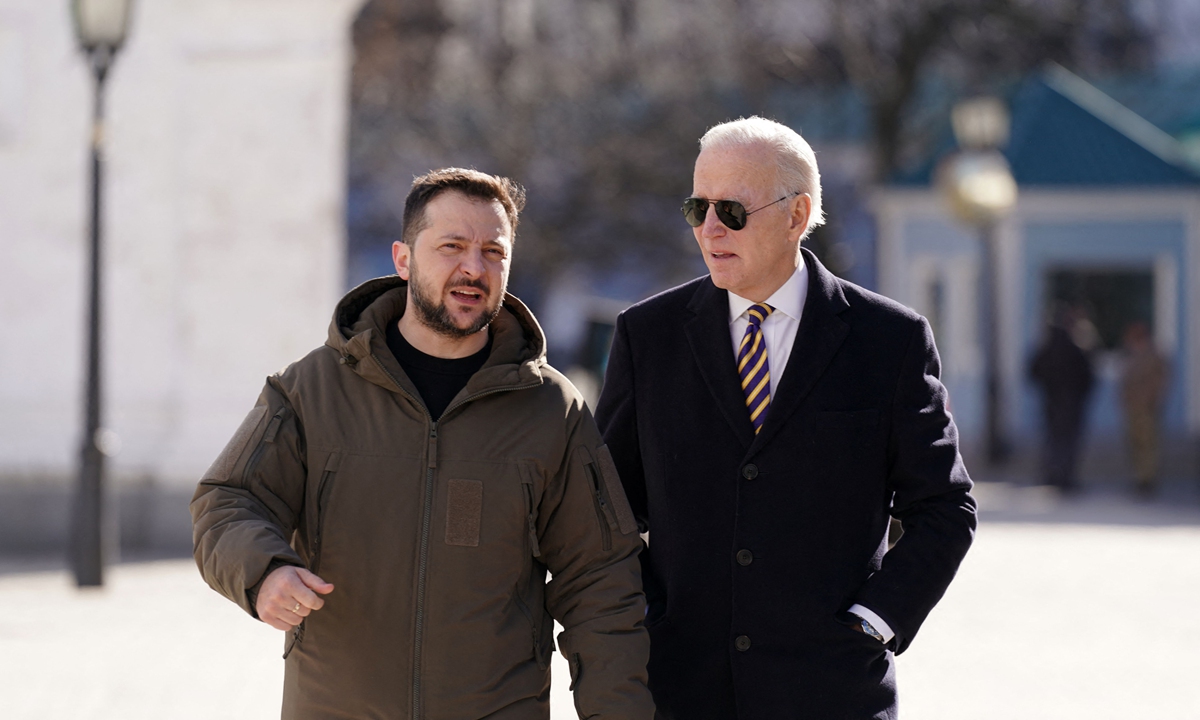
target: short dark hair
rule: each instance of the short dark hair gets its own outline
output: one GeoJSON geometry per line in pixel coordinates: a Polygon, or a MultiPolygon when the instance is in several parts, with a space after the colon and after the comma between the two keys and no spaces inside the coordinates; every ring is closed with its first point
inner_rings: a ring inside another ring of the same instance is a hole
{"type": "Polygon", "coordinates": [[[425,218],[425,207],[437,196],[448,191],[458,192],[470,198],[486,201],[498,201],[502,206],[508,219],[514,240],[519,214],[525,203],[525,191],[519,184],[506,177],[490,175],[473,169],[453,168],[442,168],[415,178],[405,202],[401,241],[411,246],[415,243],[416,237],[427,225],[425,218]]]}

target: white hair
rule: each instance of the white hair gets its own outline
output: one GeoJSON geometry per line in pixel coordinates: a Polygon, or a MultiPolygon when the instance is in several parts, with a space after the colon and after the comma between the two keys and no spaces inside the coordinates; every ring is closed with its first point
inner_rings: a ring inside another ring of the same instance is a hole
{"type": "Polygon", "coordinates": [[[771,150],[776,157],[778,196],[790,196],[796,193],[806,193],[811,199],[811,211],[805,237],[816,227],[824,224],[820,178],[814,151],[808,143],[794,130],[775,121],[756,116],[723,123],[710,128],[700,140],[701,153],[705,150],[757,146],[764,146],[771,150]]]}

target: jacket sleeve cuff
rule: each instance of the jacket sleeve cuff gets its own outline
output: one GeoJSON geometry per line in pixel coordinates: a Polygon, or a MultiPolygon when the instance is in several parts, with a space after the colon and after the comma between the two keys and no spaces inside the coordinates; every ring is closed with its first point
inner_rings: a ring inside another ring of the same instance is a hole
{"type": "Polygon", "coordinates": [[[265,579],[275,570],[281,567],[288,566],[297,566],[296,564],[277,559],[273,559],[268,565],[259,580],[246,590],[246,596],[250,613],[255,619],[259,619],[256,608],[257,596],[265,579]]]}

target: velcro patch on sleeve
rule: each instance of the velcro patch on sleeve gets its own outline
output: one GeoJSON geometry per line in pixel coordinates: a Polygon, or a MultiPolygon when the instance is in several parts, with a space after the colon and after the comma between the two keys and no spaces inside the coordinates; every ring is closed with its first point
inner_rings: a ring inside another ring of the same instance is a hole
{"type": "Polygon", "coordinates": [[[628,534],[636,531],[637,525],[633,512],[624,492],[615,464],[607,445],[602,445],[597,450],[597,464],[606,487],[610,504],[614,511],[618,525],[619,531],[623,534],[628,534]]]}
{"type": "Polygon", "coordinates": [[[267,405],[257,405],[250,411],[220,454],[205,473],[202,479],[224,481],[230,478],[239,460],[250,444],[257,430],[266,418],[268,409],[267,405]]]}
{"type": "Polygon", "coordinates": [[[475,480],[450,479],[448,483],[447,515],[445,541],[449,545],[475,547],[479,545],[483,495],[483,482],[475,480]]]}

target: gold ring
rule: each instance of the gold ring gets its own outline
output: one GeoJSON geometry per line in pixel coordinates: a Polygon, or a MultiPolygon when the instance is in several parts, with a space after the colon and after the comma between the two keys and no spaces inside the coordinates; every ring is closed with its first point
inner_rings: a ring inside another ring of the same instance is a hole
{"type": "Polygon", "coordinates": [[[301,606],[301,603],[297,602],[293,608],[292,607],[292,612],[298,614],[298,612],[301,606]]]}

